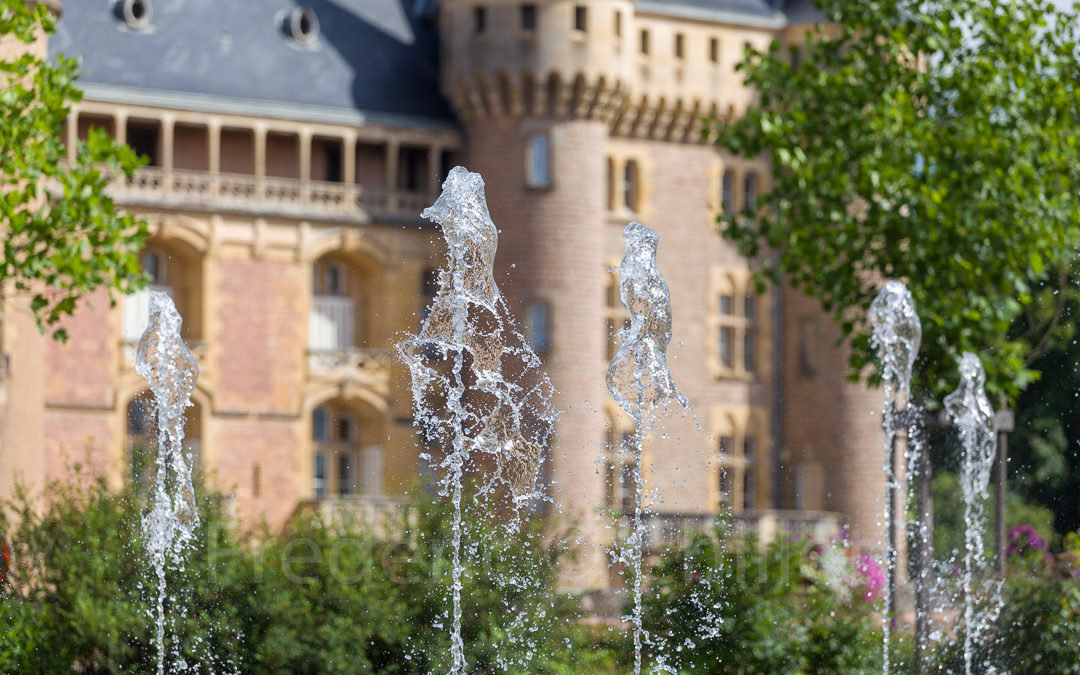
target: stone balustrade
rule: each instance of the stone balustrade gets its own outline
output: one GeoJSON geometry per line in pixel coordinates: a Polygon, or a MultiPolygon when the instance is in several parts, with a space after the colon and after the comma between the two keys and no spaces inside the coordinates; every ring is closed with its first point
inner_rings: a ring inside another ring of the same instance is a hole
{"type": "MultiPolygon", "coordinates": [[[[738,535],[754,535],[759,542],[767,543],[786,533],[798,537],[803,536],[815,543],[827,543],[841,531],[846,522],[841,514],[831,512],[759,509],[736,512],[731,517],[734,533],[738,535]]],[[[715,514],[699,513],[692,514],[678,513],[651,513],[646,516],[646,532],[644,545],[646,553],[652,555],[662,554],[668,549],[686,545],[695,534],[709,532],[717,523],[718,518],[715,514]]],[[[620,536],[628,536],[633,523],[627,517],[620,525],[620,536]]]]}
{"type": "Polygon", "coordinates": [[[315,514],[330,526],[354,531],[360,529],[369,530],[377,535],[394,536],[400,533],[402,525],[411,521],[407,505],[401,501],[390,497],[369,495],[328,495],[328,496],[303,502],[298,506],[298,511],[315,514]]]}
{"type": "Polygon", "coordinates": [[[308,368],[313,379],[338,383],[347,387],[362,387],[370,390],[381,396],[389,396],[391,361],[390,351],[383,349],[348,348],[331,350],[308,350],[308,368]]]}
{"type": "Polygon", "coordinates": [[[110,195],[120,204],[126,206],[178,209],[356,222],[389,221],[420,221],[420,212],[432,201],[426,193],[333,182],[225,173],[144,167],[129,180],[115,181],[110,189],[110,195]]]}

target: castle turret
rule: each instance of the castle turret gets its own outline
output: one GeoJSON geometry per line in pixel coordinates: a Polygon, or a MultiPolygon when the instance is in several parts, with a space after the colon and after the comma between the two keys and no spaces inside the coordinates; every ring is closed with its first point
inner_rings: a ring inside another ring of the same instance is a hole
{"type": "Polygon", "coordinates": [[[604,315],[605,151],[609,126],[626,92],[627,63],[613,47],[618,21],[625,32],[632,17],[632,3],[619,0],[578,5],[564,1],[531,4],[447,2],[442,4],[443,89],[465,123],[469,168],[484,175],[492,217],[501,230],[498,264],[510,277],[500,281],[559,392],[556,405],[564,411],[559,420],[550,469],[554,500],[579,526],[582,539],[593,544],[580,561],[584,575],[574,575],[572,584],[584,587],[605,586],[603,552],[594,544],[604,540],[602,519],[589,507],[603,491],[604,474],[594,465],[605,444],[606,432],[598,409],[607,398],[602,363],[607,342],[599,320],[604,315]]]}

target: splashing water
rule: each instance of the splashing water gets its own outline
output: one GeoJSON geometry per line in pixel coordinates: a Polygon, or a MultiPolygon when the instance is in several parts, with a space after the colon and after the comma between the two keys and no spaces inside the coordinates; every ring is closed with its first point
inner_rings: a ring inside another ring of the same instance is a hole
{"type": "Polygon", "coordinates": [[[885,565],[891,586],[884,595],[883,628],[883,672],[888,673],[890,669],[889,651],[897,557],[895,538],[895,523],[897,515],[896,494],[897,486],[894,451],[897,430],[900,426],[897,414],[897,395],[901,395],[906,406],[910,397],[912,371],[921,341],[921,326],[910,292],[902,282],[891,280],[886,282],[871,304],[869,314],[872,330],[871,345],[876,349],[881,366],[884,392],[883,425],[886,433],[884,469],[886,480],[886,490],[884,504],[884,520],[887,530],[887,544],[885,565]]]}
{"type": "Polygon", "coordinates": [[[630,323],[618,331],[616,338],[618,348],[607,372],[607,387],[617,403],[635,422],[634,446],[635,510],[633,531],[626,556],[634,574],[633,586],[634,608],[630,619],[634,630],[635,675],[641,674],[642,623],[642,551],[644,536],[643,483],[641,463],[646,435],[656,409],[662,405],[667,408],[672,400],[687,408],[688,401],[676,388],[667,364],[666,352],[671,340],[672,317],[669,289],[656,264],[657,235],[653,230],[633,221],[624,230],[625,253],[619,268],[621,300],[628,310],[630,323]]]}
{"type": "Polygon", "coordinates": [[[982,644],[990,626],[995,621],[1000,608],[1000,585],[992,582],[990,590],[985,596],[990,599],[983,608],[978,607],[980,596],[984,595],[976,586],[981,584],[981,574],[985,569],[985,558],[982,534],[986,526],[982,500],[986,496],[994,457],[993,408],[985,392],[985,372],[978,356],[965,352],[959,360],[960,384],[954,392],[945,397],[944,404],[950,418],[959,430],[962,449],[961,485],[965,507],[965,548],[963,578],[964,608],[964,647],[965,673],[969,675],[973,672],[993,672],[988,664],[975,662],[974,647],[982,644]]]}
{"type": "Polygon", "coordinates": [[[479,479],[481,496],[503,488],[517,510],[544,499],[536,484],[553,432],[552,387],[530,345],[516,329],[508,307],[493,278],[498,232],[488,213],[482,176],[457,166],[448,175],[439,199],[421,215],[441,225],[447,244],[447,266],[440,273],[440,289],[417,336],[409,336],[397,345],[398,353],[410,371],[415,422],[426,445],[443,447],[439,486],[441,495],[453,498],[451,673],[464,673],[467,665],[461,636],[462,546],[462,487],[467,476],[479,479]]]}
{"type": "Polygon", "coordinates": [[[142,526],[150,559],[158,581],[156,614],[157,674],[162,675],[165,671],[165,602],[167,595],[166,568],[183,568],[185,550],[192,541],[198,520],[190,467],[183,451],[185,409],[191,405],[190,396],[194,390],[199,371],[196,361],[180,336],[181,318],[170,297],[165,292],[155,291],[151,293],[149,325],[137,345],[136,370],[148,383],[155,399],[158,418],[158,449],[154,468],[153,491],[150,508],[144,516],[142,526]]]}

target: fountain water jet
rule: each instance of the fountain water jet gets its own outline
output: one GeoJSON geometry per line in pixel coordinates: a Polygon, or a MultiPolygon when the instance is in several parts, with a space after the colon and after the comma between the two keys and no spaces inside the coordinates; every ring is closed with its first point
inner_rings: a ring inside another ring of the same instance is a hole
{"type": "MultiPolygon", "coordinates": [[[[884,391],[883,425],[886,433],[884,467],[886,482],[884,520],[887,534],[886,565],[889,582],[883,614],[883,672],[888,673],[890,669],[889,645],[896,590],[897,552],[895,537],[898,508],[895,446],[897,430],[905,426],[898,410],[898,398],[909,409],[912,372],[921,341],[921,326],[910,292],[902,282],[891,280],[886,282],[870,306],[869,316],[872,329],[871,344],[877,351],[882,368],[882,380],[884,391]]],[[[921,464],[920,444],[908,444],[907,466],[921,464]]],[[[916,427],[915,415],[909,415],[908,427],[916,427]]],[[[916,433],[909,433],[909,441],[919,437],[916,433]]]]}
{"type": "Polygon", "coordinates": [[[447,267],[440,272],[440,289],[417,336],[409,336],[397,345],[398,353],[410,371],[415,424],[426,442],[446,448],[440,464],[440,494],[453,499],[451,673],[464,673],[467,666],[461,634],[463,495],[466,476],[484,473],[479,494],[490,495],[500,487],[506,490],[516,511],[544,498],[536,484],[553,432],[552,387],[528,341],[516,329],[509,309],[493,278],[498,233],[487,209],[482,176],[457,166],[448,174],[439,199],[421,214],[441,226],[447,245],[447,267]]]}
{"type": "Polygon", "coordinates": [[[634,445],[635,510],[633,532],[629,541],[629,562],[633,571],[633,590],[634,606],[631,618],[634,632],[635,675],[641,672],[642,622],[642,550],[644,535],[643,483],[641,463],[645,439],[657,408],[674,400],[686,408],[688,401],[676,388],[666,361],[666,351],[670,342],[672,321],[669,289],[656,264],[657,235],[653,230],[633,221],[624,230],[625,253],[619,268],[621,301],[627,307],[630,323],[618,331],[616,338],[618,347],[607,372],[607,385],[611,394],[621,408],[630,415],[635,424],[634,445]]]}
{"type": "Polygon", "coordinates": [[[945,407],[951,419],[959,430],[962,449],[961,484],[965,508],[965,546],[963,579],[964,609],[964,658],[966,675],[976,672],[992,672],[988,664],[979,662],[974,653],[975,646],[981,644],[991,624],[995,621],[1001,605],[1000,582],[989,582],[990,588],[985,594],[977,587],[986,582],[978,578],[986,568],[983,535],[986,523],[982,499],[987,495],[995,448],[993,430],[994,411],[985,391],[985,373],[979,357],[971,353],[964,353],[959,360],[960,383],[957,389],[944,399],[945,407]],[[989,599],[981,609],[977,606],[979,598],[984,596],[989,599]]]}
{"type": "Polygon", "coordinates": [[[163,675],[165,671],[165,602],[167,597],[166,568],[183,568],[185,550],[191,544],[198,519],[191,476],[191,468],[183,450],[185,408],[191,405],[190,396],[194,390],[199,371],[197,364],[180,335],[182,319],[169,296],[160,290],[151,293],[149,323],[138,344],[135,369],[148,383],[155,399],[158,422],[158,446],[154,470],[151,504],[143,519],[142,528],[147,541],[147,551],[157,577],[156,626],[157,658],[157,674],[163,675]]]}

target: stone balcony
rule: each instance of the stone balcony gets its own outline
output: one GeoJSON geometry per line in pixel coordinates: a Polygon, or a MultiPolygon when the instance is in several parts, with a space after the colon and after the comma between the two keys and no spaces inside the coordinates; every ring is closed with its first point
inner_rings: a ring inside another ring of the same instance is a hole
{"type": "Polygon", "coordinates": [[[298,512],[316,514],[325,524],[351,530],[362,528],[378,534],[391,536],[397,532],[403,523],[410,522],[406,504],[399,500],[390,497],[370,495],[332,495],[302,502],[298,507],[298,512]]]}
{"type": "MultiPolygon", "coordinates": [[[[771,542],[783,533],[796,536],[803,536],[815,543],[827,543],[844,527],[845,521],[841,514],[830,512],[762,509],[758,510],[744,510],[731,515],[735,535],[753,535],[761,542],[771,542]]],[[[695,534],[708,532],[717,524],[717,515],[711,514],[649,513],[646,518],[645,552],[651,555],[659,555],[672,548],[686,545],[695,534]]],[[[620,536],[629,535],[630,522],[627,518],[620,528],[620,536]]]]}
{"type": "Polygon", "coordinates": [[[217,212],[359,223],[374,222],[420,222],[419,214],[432,200],[426,193],[343,183],[262,176],[144,167],[129,180],[113,182],[109,194],[122,206],[217,212]]]}
{"type": "Polygon", "coordinates": [[[345,349],[308,349],[308,370],[312,380],[329,382],[341,387],[346,396],[353,388],[362,388],[384,398],[389,396],[390,384],[391,356],[389,350],[379,349],[349,348],[345,349]]]}

